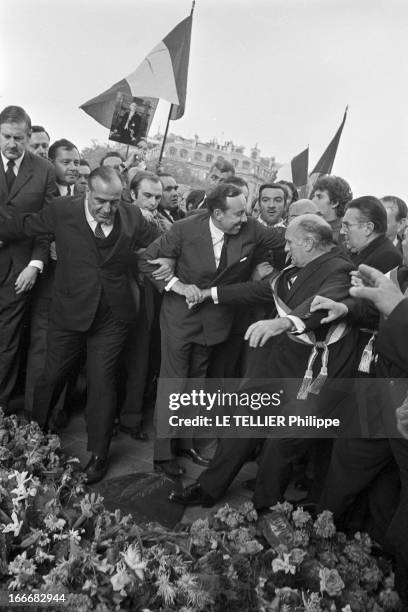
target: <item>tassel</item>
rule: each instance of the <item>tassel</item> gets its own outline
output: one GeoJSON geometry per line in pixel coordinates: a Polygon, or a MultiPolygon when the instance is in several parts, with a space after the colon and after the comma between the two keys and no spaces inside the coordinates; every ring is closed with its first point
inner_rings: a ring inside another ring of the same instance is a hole
{"type": "Polygon", "coordinates": [[[308,392],[317,395],[319,394],[327,378],[328,373],[327,368],[328,361],[329,351],[327,344],[323,343],[317,343],[323,348],[322,361],[322,366],[320,371],[318,375],[311,385],[308,392]]]}
{"type": "Polygon", "coordinates": [[[312,350],[308,361],[307,368],[306,372],[301,385],[298,392],[297,399],[302,400],[306,400],[309,392],[309,388],[313,377],[313,365],[316,357],[318,353],[316,346],[314,346],[312,350]]]}
{"type": "Polygon", "coordinates": [[[361,359],[358,367],[358,371],[365,373],[370,373],[371,366],[373,359],[373,351],[374,345],[375,335],[373,333],[363,351],[361,359]]]}

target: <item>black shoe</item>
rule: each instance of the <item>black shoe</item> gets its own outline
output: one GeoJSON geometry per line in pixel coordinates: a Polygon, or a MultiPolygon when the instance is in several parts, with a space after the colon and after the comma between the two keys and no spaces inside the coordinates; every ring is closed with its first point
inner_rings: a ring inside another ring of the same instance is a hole
{"type": "Polygon", "coordinates": [[[120,425],[119,428],[121,432],[125,433],[130,435],[133,439],[141,441],[148,441],[149,439],[148,434],[143,430],[141,426],[137,427],[127,427],[123,425],[120,425]]]}
{"type": "Polygon", "coordinates": [[[191,506],[200,505],[203,507],[212,507],[216,503],[214,499],[206,493],[204,491],[201,487],[199,483],[193,483],[193,484],[183,489],[181,493],[174,491],[170,492],[169,500],[186,506],[191,506]]]}
{"type": "Polygon", "coordinates": [[[169,460],[165,461],[154,461],[154,472],[160,472],[164,473],[169,476],[179,476],[184,475],[185,469],[178,464],[175,460],[169,460]]]}
{"type": "Polygon", "coordinates": [[[210,466],[210,459],[205,458],[200,455],[193,447],[189,449],[180,449],[176,451],[177,456],[180,456],[188,458],[198,465],[206,467],[210,466]]]}
{"type": "Polygon", "coordinates": [[[107,472],[108,468],[108,456],[102,456],[92,455],[90,460],[84,470],[86,476],[86,480],[87,484],[94,484],[98,482],[104,478],[107,472]]]}

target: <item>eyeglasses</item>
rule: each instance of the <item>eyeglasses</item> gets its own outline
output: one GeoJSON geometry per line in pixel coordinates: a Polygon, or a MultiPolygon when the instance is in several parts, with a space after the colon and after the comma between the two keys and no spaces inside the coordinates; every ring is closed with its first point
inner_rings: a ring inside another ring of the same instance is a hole
{"type": "Polygon", "coordinates": [[[360,222],[354,223],[342,222],[341,224],[341,228],[347,231],[349,231],[351,227],[356,226],[360,226],[365,224],[368,222],[360,222]]]}

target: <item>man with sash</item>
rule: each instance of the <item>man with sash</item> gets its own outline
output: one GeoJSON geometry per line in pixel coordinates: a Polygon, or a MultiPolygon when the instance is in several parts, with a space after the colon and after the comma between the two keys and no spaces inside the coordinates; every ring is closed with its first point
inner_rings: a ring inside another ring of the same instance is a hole
{"type": "MultiPolygon", "coordinates": [[[[271,287],[267,282],[248,282],[244,292],[242,283],[217,288],[219,304],[233,304],[237,302],[249,304],[270,302],[274,297],[278,313],[275,318],[255,323],[248,328],[245,336],[252,347],[261,347],[270,340],[269,363],[270,378],[278,379],[299,379],[300,383],[289,400],[292,406],[302,407],[305,412],[305,399],[315,398],[320,411],[333,409],[335,396],[327,378],[349,377],[356,338],[354,331],[345,325],[332,326],[322,323],[324,315],[310,312],[310,304],[317,293],[335,299],[334,295],[347,297],[350,284],[349,274],[353,267],[349,259],[333,242],[332,231],[328,223],[316,215],[307,214],[293,220],[285,232],[286,248],[293,262],[280,273],[271,287]]],[[[186,505],[199,505],[210,506],[223,495],[258,443],[259,439],[222,439],[210,466],[201,475],[197,482],[180,492],[172,492],[171,500],[186,505]]],[[[290,479],[289,465],[307,451],[314,440],[301,438],[285,439],[269,439],[264,443],[255,489],[254,502],[256,508],[261,509],[274,504],[282,498],[290,479]]],[[[288,384],[288,389],[294,388],[293,384],[288,384]]],[[[329,465],[327,460],[320,464],[329,465]]],[[[327,459],[331,456],[328,450],[327,459]]]]}

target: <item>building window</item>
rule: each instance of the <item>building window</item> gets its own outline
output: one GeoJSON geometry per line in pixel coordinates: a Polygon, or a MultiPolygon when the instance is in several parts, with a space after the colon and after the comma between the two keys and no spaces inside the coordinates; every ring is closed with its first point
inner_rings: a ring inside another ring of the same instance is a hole
{"type": "Polygon", "coordinates": [[[170,147],[169,150],[169,155],[174,156],[176,155],[177,151],[178,150],[174,147],[170,147]]]}
{"type": "Polygon", "coordinates": [[[248,161],[243,161],[242,165],[244,169],[249,169],[250,167],[250,162],[248,161]]]}
{"type": "Polygon", "coordinates": [[[195,160],[201,160],[202,158],[202,153],[200,152],[195,152],[194,157],[195,160]]]}
{"type": "Polygon", "coordinates": [[[180,152],[180,157],[183,158],[187,158],[188,154],[188,151],[185,149],[181,149],[180,152]]]}
{"type": "Polygon", "coordinates": [[[213,159],[213,155],[209,154],[207,154],[206,157],[206,162],[208,163],[212,163],[213,159]]]}
{"type": "Polygon", "coordinates": [[[239,164],[239,160],[235,159],[232,159],[231,161],[235,168],[238,168],[239,164]]]}

